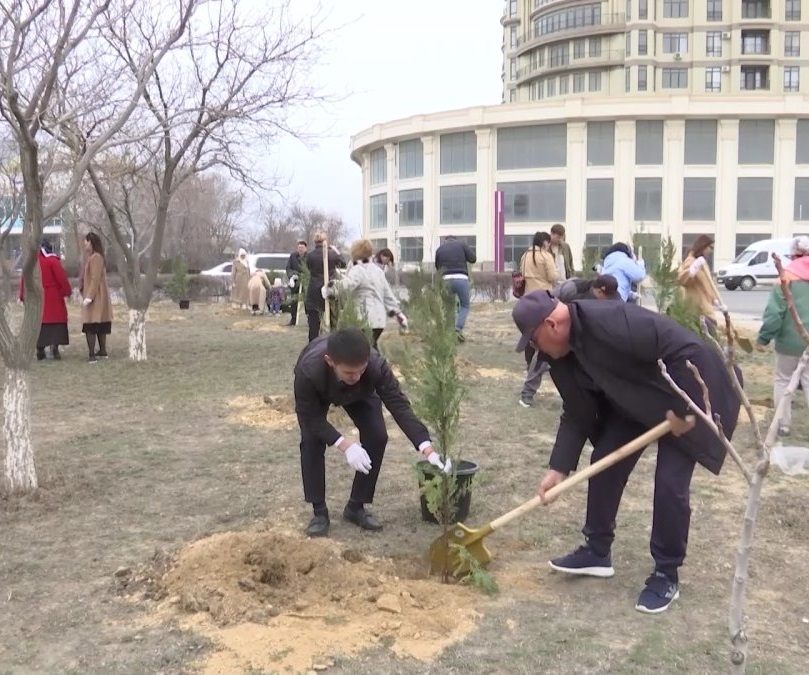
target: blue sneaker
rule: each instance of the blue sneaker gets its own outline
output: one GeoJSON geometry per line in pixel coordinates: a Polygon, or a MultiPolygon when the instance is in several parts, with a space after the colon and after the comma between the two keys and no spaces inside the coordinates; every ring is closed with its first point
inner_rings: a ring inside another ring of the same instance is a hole
{"type": "Polygon", "coordinates": [[[549,561],[549,566],[554,570],[573,575],[607,578],[613,577],[615,573],[612,565],[610,556],[600,556],[595,553],[587,546],[582,546],[572,553],[549,561]]]}
{"type": "Polygon", "coordinates": [[[645,583],[646,584],[638,599],[635,609],[638,611],[649,614],[655,614],[664,612],[679,596],[679,591],[678,582],[674,580],[662,571],[656,570],[653,575],[648,578],[645,583]]]}

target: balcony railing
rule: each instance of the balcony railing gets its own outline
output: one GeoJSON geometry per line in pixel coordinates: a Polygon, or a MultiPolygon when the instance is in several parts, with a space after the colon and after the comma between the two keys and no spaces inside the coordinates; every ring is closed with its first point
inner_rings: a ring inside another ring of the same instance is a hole
{"type": "Polygon", "coordinates": [[[625,50],[605,50],[598,56],[585,56],[562,62],[547,62],[523,68],[518,71],[516,80],[517,84],[522,84],[529,80],[562,71],[573,71],[587,69],[595,69],[623,65],[625,58],[625,50]]]}
{"type": "Polygon", "coordinates": [[[584,34],[597,34],[623,30],[626,22],[624,13],[601,14],[601,23],[595,23],[568,27],[557,31],[549,32],[540,32],[532,28],[518,38],[517,47],[522,50],[531,46],[560,41],[573,36],[584,34]]]}

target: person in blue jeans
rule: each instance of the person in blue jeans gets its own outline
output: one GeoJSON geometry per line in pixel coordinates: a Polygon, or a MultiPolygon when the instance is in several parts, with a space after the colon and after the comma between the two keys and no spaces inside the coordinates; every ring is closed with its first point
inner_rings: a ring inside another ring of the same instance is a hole
{"type": "Polygon", "coordinates": [[[470,290],[468,264],[476,262],[476,255],[474,251],[469,245],[453,236],[447,236],[435,252],[435,267],[447,283],[450,291],[458,300],[459,308],[456,320],[456,333],[460,343],[465,340],[463,331],[470,309],[470,290]]]}

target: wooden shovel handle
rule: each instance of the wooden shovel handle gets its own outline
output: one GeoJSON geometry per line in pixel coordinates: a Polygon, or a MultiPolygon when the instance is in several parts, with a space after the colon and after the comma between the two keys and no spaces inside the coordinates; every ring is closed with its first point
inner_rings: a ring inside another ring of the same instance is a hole
{"type": "Polygon", "coordinates": [[[542,504],[551,501],[563,493],[582,482],[601,472],[667,434],[671,429],[671,423],[666,420],[625,445],[558,484],[546,492],[544,497],[537,496],[496,519],[490,523],[492,530],[497,529],[542,504]]]}
{"type": "MultiPolygon", "coordinates": [[[[323,265],[324,287],[328,288],[329,280],[329,256],[328,241],[325,237],[322,242],[323,260],[323,265]]],[[[323,315],[325,332],[330,332],[330,303],[328,297],[324,301],[325,306],[323,315]]]]}

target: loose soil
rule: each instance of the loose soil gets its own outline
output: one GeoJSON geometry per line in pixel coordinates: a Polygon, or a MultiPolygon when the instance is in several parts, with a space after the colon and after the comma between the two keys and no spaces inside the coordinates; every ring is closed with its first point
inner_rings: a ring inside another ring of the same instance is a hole
{"type": "Polygon", "coordinates": [[[441,584],[429,577],[429,563],[423,558],[378,558],[327,539],[313,540],[291,531],[224,532],[195,542],[177,552],[155,589],[142,593],[153,619],[178,620],[183,627],[203,633],[217,648],[197,665],[206,673],[242,672],[248,670],[304,672],[324,669],[343,659],[383,645],[399,656],[429,661],[452,643],[465,638],[474,628],[480,594],[468,588],[441,584]],[[164,598],[156,604],[149,600],[155,596],[164,598]]]}

